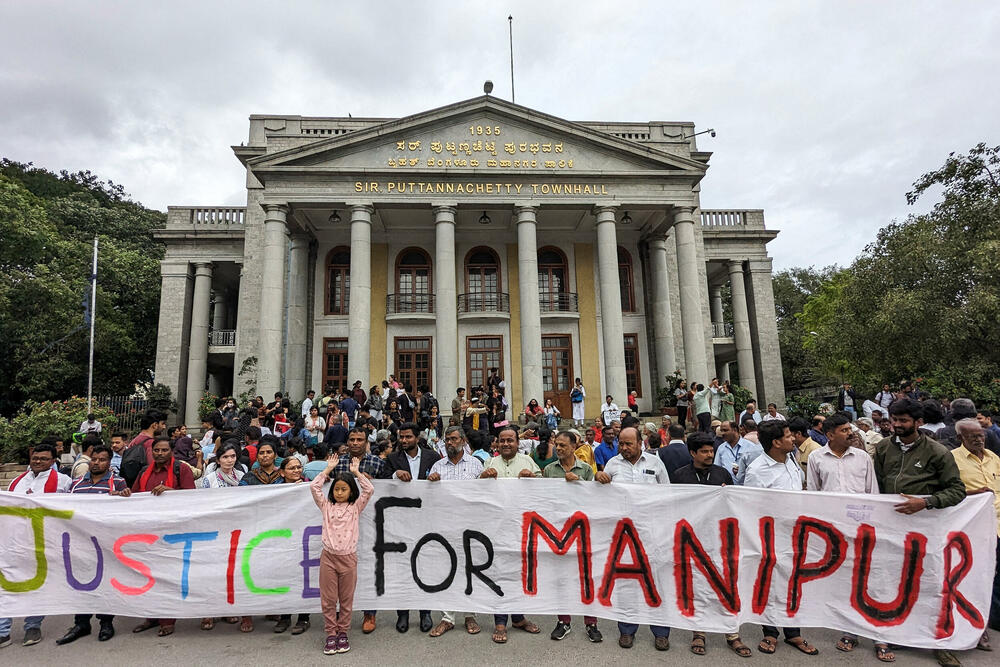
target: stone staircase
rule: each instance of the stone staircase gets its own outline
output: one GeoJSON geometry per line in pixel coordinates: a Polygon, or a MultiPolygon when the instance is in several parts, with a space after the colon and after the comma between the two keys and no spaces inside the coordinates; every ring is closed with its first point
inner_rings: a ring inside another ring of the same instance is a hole
{"type": "Polygon", "coordinates": [[[26,469],[25,465],[13,463],[8,464],[0,464],[0,490],[6,490],[12,481],[26,469]]]}

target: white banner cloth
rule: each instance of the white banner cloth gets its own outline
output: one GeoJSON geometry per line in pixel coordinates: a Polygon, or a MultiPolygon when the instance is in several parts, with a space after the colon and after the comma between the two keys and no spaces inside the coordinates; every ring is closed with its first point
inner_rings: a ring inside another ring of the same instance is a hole
{"type": "MultiPolygon", "coordinates": [[[[433,482],[375,481],[376,493],[362,515],[355,609],[442,609],[483,612],[589,614],[605,618],[715,632],[736,632],[741,623],[833,628],[906,646],[963,649],[975,646],[988,614],[996,545],[995,516],[990,494],[969,497],[956,507],[901,516],[892,509],[899,497],[775,491],[748,488],[611,484],[540,479],[433,482]]],[[[319,611],[320,516],[306,484],[133,495],[129,498],[61,494],[29,495],[0,494],[0,616],[82,613],[175,617],[229,616],[319,611]]]]}

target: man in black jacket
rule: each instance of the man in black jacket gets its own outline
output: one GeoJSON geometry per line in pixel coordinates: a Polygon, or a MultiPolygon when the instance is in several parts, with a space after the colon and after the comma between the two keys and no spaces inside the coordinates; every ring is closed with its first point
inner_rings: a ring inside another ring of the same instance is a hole
{"type": "MultiPolygon", "coordinates": [[[[426,480],[432,466],[440,457],[433,449],[418,447],[418,427],[412,423],[404,423],[399,426],[397,437],[399,449],[388,456],[386,461],[393,477],[404,482],[409,482],[415,479],[420,480],[426,480]]],[[[396,629],[401,633],[407,632],[409,628],[409,610],[398,610],[396,629]]],[[[420,630],[425,633],[431,630],[433,625],[430,610],[419,610],[420,630]]]]}

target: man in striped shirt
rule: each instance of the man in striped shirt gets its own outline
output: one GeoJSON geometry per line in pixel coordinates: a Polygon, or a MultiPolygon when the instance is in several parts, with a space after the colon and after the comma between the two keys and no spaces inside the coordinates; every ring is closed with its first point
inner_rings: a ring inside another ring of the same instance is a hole
{"type": "MultiPolygon", "coordinates": [[[[125,480],[114,474],[110,467],[113,452],[107,445],[99,444],[93,446],[90,456],[89,471],[73,483],[68,492],[84,494],[102,494],[126,497],[132,494],[125,480]]],[[[60,638],[56,640],[56,644],[64,645],[91,634],[91,614],[75,614],[74,625],[60,638]]],[[[98,614],[100,629],[98,636],[99,641],[108,641],[114,636],[113,615],[98,614]]]]}
{"type": "MultiPolygon", "coordinates": [[[[426,480],[430,482],[478,479],[483,470],[483,464],[476,458],[465,451],[466,439],[465,433],[460,426],[451,426],[446,429],[445,434],[446,457],[440,459],[433,464],[426,480]]],[[[455,612],[445,611],[440,622],[428,635],[432,637],[438,637],[455,627],[455,612]]],[[[477,634],[481,631],[474,614],[468,613],[465,617],[465,628],[469,634],[477,634]]]]}

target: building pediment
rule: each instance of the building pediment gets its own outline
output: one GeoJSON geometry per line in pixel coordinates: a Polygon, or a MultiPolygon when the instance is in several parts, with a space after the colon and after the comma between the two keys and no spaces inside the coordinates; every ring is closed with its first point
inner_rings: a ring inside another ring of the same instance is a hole
{"type": "Polygon", "coordinates": [[[665,175],[698,181],[708,167],[702,162],[664,152],[628,141],[577,123],[570,122],[489,96],[483,96],[437,109],[377,125],[345,135],[327,138],[278,152],[249,159],[246,165],[264,182],[273,174],[324,172],[352,173],[377,170],[405,173],[462,173],[519,172],[571,176],[575,173],[617,174],[661,172],[665,175]]]}

